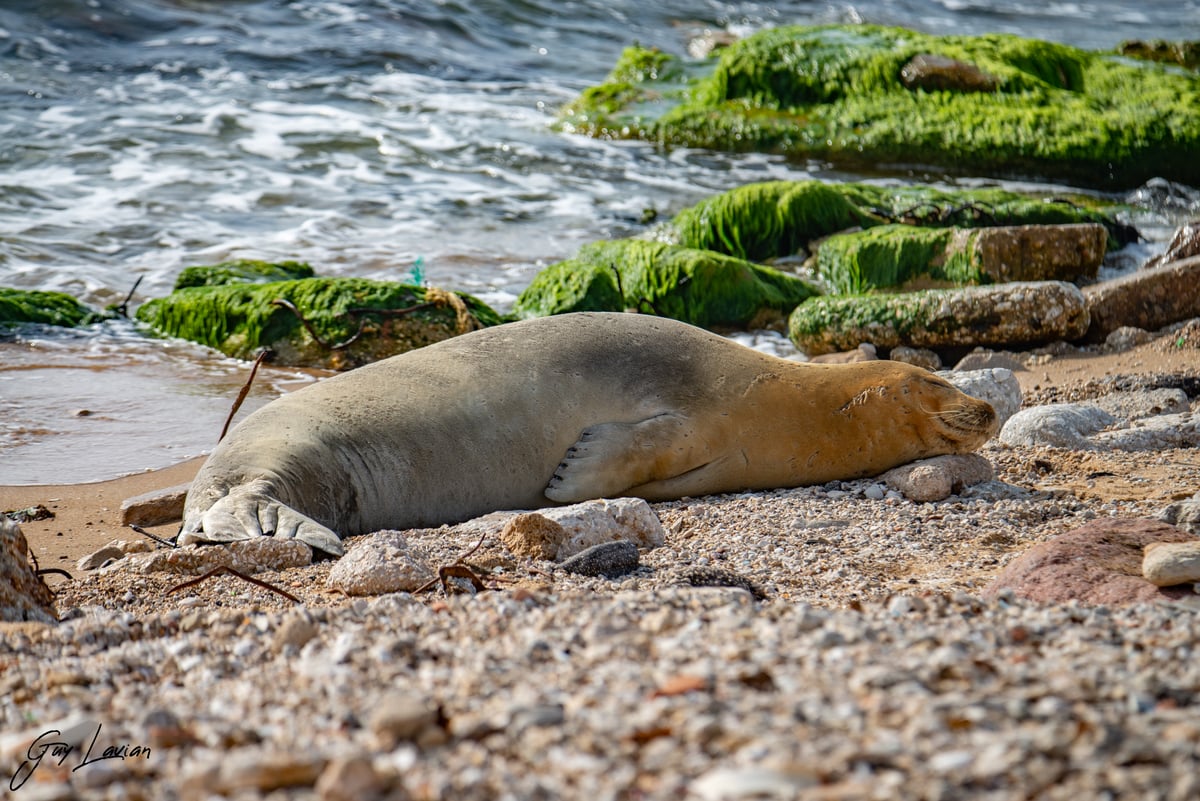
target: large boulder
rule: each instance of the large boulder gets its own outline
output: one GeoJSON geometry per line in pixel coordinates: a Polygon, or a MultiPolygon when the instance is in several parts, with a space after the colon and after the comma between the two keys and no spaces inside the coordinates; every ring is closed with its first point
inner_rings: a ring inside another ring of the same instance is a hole
{"type": "Polygon", "coordinates": [[[1077,339],[1087,330],[1088,316],[1082,292],[1069,282],[1017,282],[1005,284],[889,295],[827,296],[814,298],[797,307],[789,319],[789,336],[800,350],[811,355],[852,349],[865,341],[884,349],[903,345],[936,349],[964,346],[1007,347],[1077,339]]]}
{"type": "Polygon", "coordinates": [[[1027,281],[1094,279],[1106,251],[1108,233],[1103,225],[1093,224],[1000,226],[973,229],[920,227],[900,224],[880,226],[830,237],[818,248],[819,273],[836,294],[859,294],[875,289],[906,288],[1027,281]]]}
{"type": "Polygon", "coordinates": [[[787,26],[762,31],[695,62],[640,47],[628,48],[603,84],[589,89],[561,111],[561,129],[608,138],[639,138],[667,145],[782,153],[796,158],[827,160],[846,165],[929,165],[973,175],[1038,176],[1100,186],[1130,187],[1162,174],[1187,184],[1200,184],[1200,82],[1195,74],[1170,66],[1007,35],[935,36],[904,29],[869,25],[831,25],[811,27],[787,26]]]}
{"type": "Polygon", "coordinates": [[[276,364],[344,370],[437,342],[475,328],[500,323],[499,315],[476,298],[427,287],[357,278],[308,278],[264,283],[235,283],[189,286],[144,304],[137,309],[136,318],[160,333],[197,342],[237,358],[252,359],[263,348],[274,350],[276,364]]]}
{"type": "Polygon", "coordinates": [[[83,325],[95,316],[90,309],[71,296],[64,293],[52,291],[26,290],[0,287],[0,326],[11,324],[30,323],[68,327],[83,325]]]}
{"type": "Polygon", "coordinates": [[[1131,238],[1130,230],[1116,219],[1116,206],[1091,198],[1065,198],[1014,192],[993,187],[944,189],[921,185],[887,186],[857,183],[825,183],[818,180],[754,182],[717,194],[683,210],[654,233],[659,240],[759,262],[807,253],[817,240],[850,229],[899,224],[918,230],[924,228],[976,228],[1045,225],[1100,224],[1108,231],[1107,248],[1117,248],[1131,238]]]}
{"type": "Polygon", "coordinates": [[[1083,291],[1090,321],[1085,338],[1091,342],[1103,342],[1110,333],[1127,326],[1150,330],[1156,330],[1171,324],[1200,316],[1200,292],[1194,291],[1200,280],[1200,255],[1145,269],[1114,279],[1085,287],[1083,291]]]}
{"type": "Polygon", "coordinates": [[[583,311],[622,311],[628,309],[678,319],[705,328],[762,328],[782,321],[796,305],[820,292],[814,285],[795,275],[715,252],[640,240],[622,240],[593,243],[582,248],[575,258],[549,266],[539,273],[517,300],[513,313],[520,318],[583,311]]]}

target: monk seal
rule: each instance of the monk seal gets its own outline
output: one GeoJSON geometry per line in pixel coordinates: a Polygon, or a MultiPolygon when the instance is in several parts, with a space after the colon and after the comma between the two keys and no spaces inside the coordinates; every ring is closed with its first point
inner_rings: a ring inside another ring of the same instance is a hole
{"type": "Polygon", "coordinates": [[[827,365],[797,363],[760,353],[707,331],[669,319],[622,313],[578,313],[505,324],[463,335],[341,374],[272,401],[247,417],[215,448],[193,481],[186,500],[180,543],[230,541],[265,534],[299,539],[333,556],[342,553],[340,538],[387,528],[433,527],[504,509],[528,509],[624,494],[656,501],[726,492],[792,487],[874,475],[922,457],[973,451],[996,432],[993,408],[921,368],[890,361],[827,365]]]}

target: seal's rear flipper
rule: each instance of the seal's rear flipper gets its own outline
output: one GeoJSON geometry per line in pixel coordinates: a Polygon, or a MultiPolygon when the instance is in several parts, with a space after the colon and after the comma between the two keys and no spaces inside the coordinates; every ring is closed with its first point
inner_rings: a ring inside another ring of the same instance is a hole
{"type": "Polygon", "coordinates": [[[712,458],[710,445],[687,417],[673,413],[665,413],[634,423],[605,423],[584,428],[577,443],[570,447],[544,492],[546,497],[557,502],[569,503],[598,498],[618,496],[631,488],[685,474],[708,463],[712,458]]]}
{"type": "Polygon", "coordinates": [[[189,515],[177,540],[180,545],[231,542],[265,535],[300,540],[316,550],[337,557],[344,553],[344,547],[338,535],[327,527],[272,497],[258,481],[234,488],[204,511],[189,515]]]}

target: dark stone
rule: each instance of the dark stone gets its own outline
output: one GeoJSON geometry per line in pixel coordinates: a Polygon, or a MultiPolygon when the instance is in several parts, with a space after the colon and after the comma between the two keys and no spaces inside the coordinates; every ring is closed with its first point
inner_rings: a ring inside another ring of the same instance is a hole
{"type": "Polygon", "coordinates": [[[560,563],[559,567],[567,572],[588,576],[603,576],[611,578],[624,575],[636,569],[639,564],[639,552],[636,544],[628,540],[619,540],[612,542],[602,543],[586,549],[560,563]]]}

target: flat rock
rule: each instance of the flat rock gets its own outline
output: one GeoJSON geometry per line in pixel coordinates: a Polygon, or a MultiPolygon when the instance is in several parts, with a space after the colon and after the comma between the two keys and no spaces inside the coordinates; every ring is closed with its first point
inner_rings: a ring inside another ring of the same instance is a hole
{"type": "Polygon", "coordinates": [[[1159,587],[1200,582],[1200,539],[1188,542],[1155,542],[1145,546],[1142,567],[1142,573],[1145,579],[1159,587]]]}
{"type": "Polygon", "coordinates": [[[918,461],[889,470],[880,477],[890,488],[899,491],[908,499],[919,502],[930,502],[944,499],[966,487],[990,480],[994,477],[994,468],[986,458],[978,454],[940,456],[918,461]]]}
{"type": "Polygon", "coordinates": [[[1134,420],[1128,427],[1099,433],[1091,437],[1092,447],[1129,451],[1154,451],[1178,448],[1190,448],[1200,446],[1200,420],[1190,412],[1178,414],[1166,414],[1134,420]]]}
{"type": "Polygon", "coordinates": [[[865,341],[887,349],[903,346],[934,349],[965,346],[1002,347],[1025,346],[1080,338],[1088,330],[1089,318],[1084,296],[1076,285],[1062,281],[1029,281],[885,295],[818,296],[799,304],[789,319],[789,336],[798,349],[811,356],[855,347],[865,341]]]}
{"type": "Polygon", "coordinates": [[[121,526],[137,525],[142,526],[154,526],[177,521],[182,519],[185,499],[191,483],[175,486],[134,496],[123,501],[120,508],[121,526]]]}
{"type": "Polygon", "coordinates": [[[1143,553],[1146,546],[1156,542],[1180,543],[1197,541],[1191,535],[1160,521],[1144,519],[1101,519],[1033,546],[1009,563],[983,591],[984,598],[993,598],[1006,590],[1031,601],[1048,603],[1127,604],[1179,598],[1195,594],[1187,589],[1162,589],[1147,581],[1142,574],[1143,553]]]}
{"type": "Polygon", "coordinates": [[[1082,290],[1090,323],[1087,328],[1085,338],[1091,342],[1104,342],[1109,334],[1123,327],[1131,326],[1154,331],[1175,323],[1200,316],[1200,294],[1194,290],[1200,280],[1200,256],[1193,256],[1089,286],[1082,290]]]}
{"type": "Polygon", "coordinates": [[[110,544],[78,560],[76,567],[82,571],[94,570],[110,563],[124,558],[126,554],[124,550],[117,546],[110,544]]]}
{"type": "Polygon", "coordinates": [[[1176,388],[1159,388],[1134,391],[1118,391],[1096,398],[1093,403],[1116,417],[1128,420],[1133,420],[1165,414],[1186,413],[1190,408],[1189,398],[1184,390],[1176,388]]]}
{"type": "Polygon", "coordinates": [[[30,561],[28,545],[19,525],[0,512],[0,622],[34,622],[53,623],[57,620],[53,606],[54,596],[50,589],[36,573],[30,561]]]}
{"type": "Polygon", "coordinates": [[[935,372],[942,369],[942,360],[936,352],[925,348],[914,348],[906,346],[899,346],[891,350],[888,355],[889,360],[910,364],[935,372]]]}
{"type": "Polygon", "coordinates": [[[1082,450],[1091,447],[1088,437],[1115,423],[1117,418],[1094,403],[1071,403],[1067,404],[1051,404],[1033,407],[1019,411],[1004,424],[999,437],[1007,445],[1032,447],[1045,446],[1082,450]]]}
{"type": "Polygon", "coordinates": [[[330,571],[328,578],[329,586],[352,595],[376,595],[397,592],[412,592],[433,579],[435,575],[432,569],[412,552],[405,534],[399,531],[382,531],[356,538],[346,554],[337,561],[330,571]]]}
{"type": "Polygon", "coordinates": [[[128,569],[144,574],[160,572],[199,576],[219,567],[229,567],[247,575],[309,565],[312,561],[312,549],[306,544],[297,540],[262,536],[218,545],[192,545],[138,554],[130,554],[105,570],[128,569]]]}
{"type": "Polygon", "coordinates": [[[1015,372],[1025,371],[1027,369],[1022,361],[1012,353],[978,348],[963,356],[954,366],[953,371],[958,372],[980,370],[990,368],[1005,368],[1015,372]]]}
{"type": "Polygon", "coordinates": [[[501,534],[501,541],[515,554],[561,562],[595,545],[622,540],[632,541],[638,548],[654,548],[662,545],[665,535],[660,521],[646,501],[638,498],[619,498],[594,500],[566,506],[548,508],[515,516],[508,523],[501,534]]]}

